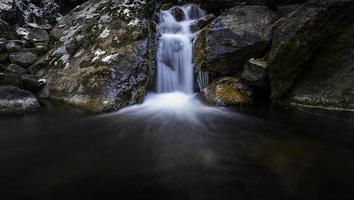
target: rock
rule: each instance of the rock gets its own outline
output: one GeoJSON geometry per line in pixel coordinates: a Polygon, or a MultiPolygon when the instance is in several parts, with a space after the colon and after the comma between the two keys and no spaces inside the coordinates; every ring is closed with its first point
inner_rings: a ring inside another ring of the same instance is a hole
{"type": "Polygon", "coordinates": [[[306,66],[306,70],[291,91],[285,98],[285,103],[292,106],[301,107],[317,108],[333,110],[354,110],[354,24],[352,20],[350,25],[337,30],[328,41],[325,45],[312,59],[306,66]]]}
{"type": "Polygon", "coordinates": [[[0,73],[0,86],[10,86],[21,87],[21,75],[17,74],[5,73],[0,73]]]}
{"type": "Polygon", "coordinates": [[[22,48],[21,51],[24,52],[31,52],[39,56],[43,55],[48,52],[48,51],[47,47],[43,46],[36,46],[38,47],[28,48],[22,48]]]}
{"type": "Polygon", "coordinates": [[[219,106],[231,106],[247,104],[252,102],[253,90],[245,84],[241,82],[240,78],[228,77],[223,77],[215,80],[210,84],[208,88],[204,89],[202,92],[202,94],[208,104],[219,106]]]}
{"type": "Polygon", "coordinates": [[[34,95],[28,91],[23,90],[19,88],[10,86],[1,86],[0,89],[0,114],[20,114],[34,112],[39,110],[40,106],[38,101],[34,95]]]}
{"type": "Polygon", "coordinates": [[[47,32],[45,30],[36,28],[32,28],[29,32],[26,38],[29,41],[33,44],[35,45],[39,43],[40,44],[42,44],[42,46],[47,46],[49,40],[49,36],[47,32]]]}
{"type": "Polygon", "coordinates": [[[214,20],[197,35],[194,43],[195,67],[202,71],[211,71],[222,75],[235,74],[242,69],[243,65],[252,57],[262,57],[271,43],[271,36],[272,24],[276,18],[276,15],[266,7],[262,6],[241,6],[230,9],[214,20]]]}
{"type": "Polygon", "coordinates": [[[242,80],[249,85],[253,86],[264,87],[266,84],[267,68],[267,64],[266,60],[262,59],[253,59],[253,58],[249,60],[244,67],[242,72],[241,75],[242,80]]]}
{"type": "Polygon", "coordinates": [[[27,72],[27,70],[18,65],[14,64],[10,64],[10,65],[7,66],[9,67],[6,67],[5,71],[9,73],[18,74],[26,74],[27,72]]]}
{"type": "Polygon", "coordinates": [[[273,32],[273,42],[271,50],[269,54],[268,62],[269,66],[269,75],[271,86],[271,94],[273,101],[278,102],[282,100],[293,88],[297,82],[308,68],[308,63],[316,56],[318,51],[324,47],[331,39],[335,32],[346,26],[354,17],[353,11],[354,9],[354,1],[348,1],[334,0],[332,1],[320,1],[310,2],[304,5],[288,16],[278,21],[273,32]]]}
{"type": "Polygon", "coordinates": [[[112,111],[143,101],[148,83],[152,78],[153,62],[154,58],[153,49],[155,42],[154,35],[150,28],[152,13],[150,9],[154,8],[151,1],[134,1],[112,0],[103,1],[97,0],[91,0],[74,9],[59,21],[50,34],[60,41],[44,57],[45,59],[41,65],[46,67],[40,69],[36,74],[40,77],[45,79],[49,82],[39,95],[63,101],[90,111],[98,112],[112,111]]]}
{"type": "Polygon", "coordinates": [[[196,32],[202,29],[206,26],[214,19],[215,19],[215,16],[212,14],[208,14],[210,15],[207,15],[199,19],[194,22],[191,23],[190,28],[192,32],[196,32]]]}
{"type": "Polygon", "coordinates": [[[42,89],[46,85],[47,81],[44,79],[39,79],[37,76],[33,75],[24,75],[21,77],[22,87],[22,88],[33,92],[36,92],[42,89]]]}
{"type": "Polygon", "coordinates": [[[38,60],[38,56],[36,54],[29,52],[16,52],[18,53],[14,53],[10,54],[10,59],[12,63],[19,65],[26,68],[27,67],[28,67],[34,63],[38,60]]]}
{"type": "Polygon", "coordinates": [[[16,43],[17,42],[11,41],[7,43],[6,46],[6,50],[11,53],[16,52],[22,51],[21,50],[21,46],[16,43]]]}
{"type": "Polygon", "coordinates": [[[185,20],[186,18],[184,11],[179,7],[173,7],[170,12],[171,12],[171,14],[175,17],[176,21],[179,21],[177,22],[185,20]]]}

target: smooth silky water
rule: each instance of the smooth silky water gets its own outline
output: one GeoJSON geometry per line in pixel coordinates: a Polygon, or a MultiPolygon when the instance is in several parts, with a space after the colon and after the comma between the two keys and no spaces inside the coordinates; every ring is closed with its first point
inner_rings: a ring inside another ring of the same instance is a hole
{"type": "Polygon", "coordinates": [[[325,199],[354,199],[354,118],[350,113],[339,116],[317,115],[289,110],[284,110],[271,105],[257,105],[241,108],[222,109],[204,106],[193,94],[192,40],[194,36],[189,29],[187,24],[205,14],[200,10],[189,16],[190,6],[181,7],[187,17],[178,23],[167,10],[160,14],[160,26],[161,37],[159,41],[156,93],[149,93],[142,104],[126,108],[115,113],[96,116],[71,107],[54,102],[43,102],[43,109],[38,113],[21,116],[0,116],[0,200],[30,199],[71,200],[149,199],[156,200],[236,200],[246,200],[302,199],[306,200],[325,199]]]}

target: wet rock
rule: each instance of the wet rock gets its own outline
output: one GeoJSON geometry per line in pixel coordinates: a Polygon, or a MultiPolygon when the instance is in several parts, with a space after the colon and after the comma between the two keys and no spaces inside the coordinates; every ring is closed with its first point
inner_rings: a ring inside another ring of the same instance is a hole
{"type": "Polygon", "coordinates": [[[27,70],[20,66],[15,64],[12,64],[8,65],[8,67],[6,67],[5,71],[9,73],[18,74],[26,74],[27,72],[27,70]]]}
{"type": "Polygon", "coordinates": [[[26,74],[28,75],[23,75],[21,78],[22,88],[33,92],[36,92],[42,89],[46,85],[47,81],[45,79],[41,79],[34,75],[32,75],[26,74]]]}
{"type": "Polygon", "coordinates": [[[207,15],[199,19],[192,23],[191,22],[190,28],[192,32],[196,32],[202,29],[208,25],[214,18],[215,20],[215,16],[212,14],[208,14],[210,15],[207,15]]]}
{"type": "Polygon", "coordinates": [[[205,90],[201,92],[204,98],[208,104],[219,106],[231,106],[247,104],[252,103],[253,93],[252,89],[242,82],[239,78],[231,77],[223,77],[215,80],[210,84],[208,88],[204,89],[205,90]]]}
{"type": "Polygon", "coordinates": [[[28,91],[23,90],[19,88],[10,86],[0,86],[0,114],[20,114],[33,112],[38,111],[40,107],[39,103],[37,99],[33,94],[28,91]]]}
{"type": "Polygon", "coordinates": [[[37,71],[37,75],[49,82],[39,95],[58,100],[95,112],[113,111],[142,101],[149,81],[152,77],[154,55],[151,51],[155,41],[153,37],[148,19],[152,16],[150,1],[119,1],[109,0],[105,1],[91,0],[74,9],[59,21],[50,34],[58,40],[57,44],[44,56],[45,60],[39,66],[39,72],[37,67],[33,67],[33,71],[37,71]]]}
{"type": "Polygon", "coordinates": [[[264,87],[266,84],[267,68],[267,64],[266,60],[262,59],[255,59],[253,58],[249,60],[244,67],[242,72],[241,75],[242,80],[248,84],[249,85],[253,86],[264,87]]]}
{"type": "Polygon", "coordinates": [[[276,15],[266,7],[262,6],[241,6],[230,9],[214,20],[197,35],[194,43],[195,67],[202,71],[211,71],[222,75],[231,74],[235,74],[240,71],[245,63],[252,57],[261,57],[266,53],[267,49],[271,43],[271,36],[272,24],[276,18],[276,15]]]}
{"type": "MultiPolygon", "coordinates": [[[[308,62],[317,57],[317,52],[325,46],[329,41],[333,40],[332,36],[345,27],[353,20],[354,1],[348,1],[334,0],[332,1],[315,1],[307,3],[285,18],[283,18],[276,23],[273,33],[273,42],[268,61],[269,67],[269,75],[271,86],[271,94],[273,101],[278,102],[291,91],[297,82],[308,68],[308,62]]],[[[332,60],[335,63],[339,61],[332,60]]]]}
{"type": "Polygon", "coordinates": [[[10,59],[12,63],[19,65],[26,68],[27,67],[28,67],[34,63],[38,60],[38,56],[35,54],[31,52],[16,52],[18,53],[14,53],[10,54],[10,59]]]}

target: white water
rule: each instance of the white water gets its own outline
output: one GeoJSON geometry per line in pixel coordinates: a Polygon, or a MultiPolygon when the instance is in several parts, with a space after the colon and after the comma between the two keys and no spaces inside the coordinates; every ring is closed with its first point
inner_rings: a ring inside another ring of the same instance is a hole
{"type": "Polygon", "coordinates": [[[190,27],[191,23],[205,15],[204,11],[192,5],[187,5],[178,8],[182,9],[185,17],[183,21],[177,21],[175,17],[171,14],[172,9],[160,12],[159,21],[159,30],[160,34],[159,43],[157,54],[156,85],[156,89],[157,93],[151,93],[147,95],[143,104],[125,108],[118,112],[118,114],[127,114],[150,119],[150,120],[158,118],[167,114],[190,121],[199,122],[199,114],[207,112],[217,112],[222,110],[205,106],[195,97],[193,84],[194,80],[193,76],[194,72],[192,61],[193,56],[192,49],[192,44],[195,34],[191,32],[190,27]]]}

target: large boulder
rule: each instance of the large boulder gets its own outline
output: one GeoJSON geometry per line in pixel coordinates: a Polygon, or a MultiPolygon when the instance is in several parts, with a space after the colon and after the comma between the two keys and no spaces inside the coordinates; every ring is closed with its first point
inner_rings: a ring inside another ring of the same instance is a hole
{"type": "Polygon", "coordinates": [[[262,57],[271,43],[272,34],[271,36],[272,24],[276,20],[276,16],[269,8],[262,6],[237,6],[225,12],[220,16],[214,20],[197,35],[194,44],[195,67],[199,70],[213,72],[224,75],[230,74],[234,74],[241,70],[246,61],[254,57],[262,57]]]}
{"type": "Polygon", "coordinates": [[[231,77],[222,77],[215,80],[206,88],[202,91],[202,95],[207,103],[211,105],[222,106],[233,106],[247,104],[252,103],[253,93],[252,89],[242,82],[239,78],[231,77]]]}
{"type": "Polygon", "coordinates": [[[32,69],[38,73],[36,74],[49,81],[40,96],[61,100],[94,112],[111,111],[143,101],[148,83],[152,76],[154,55],[151,46],[154,45],[149,18],[154,15],[148,9],[154,7],[149,4],[150,1],[101,0],[91,0],[77,7],[61,19],[51,32],[52,36],[59,40],[41,63],[32,69]],[[48,66],[39,70],[37,66],[48,66]]]}
{"type": "Polygon", "coordinates": [[[23,90],[19,88],[10,86],[0,86],[0,114],[18,114],[27,113],[31,112],[38,111],[40,107],[39,103],[37,99],[31,92],[23,90]]]}
{"type": "MultiPolygon", "coordinates": [[[[269,67],[269,74],[271,86],[272,99],[277,102],[281,101],[296,86],[297,82],[302,76],[304,72],[310,70],[309,62],[314,59],[316,60],[321,59],[318,53],[321,49],[330,47],[325,47],[329,42],[333,42],[334,36],[339,32],[347,27],[354,17],[354,1],[332,0],[325,1],[312,1],[304,5],[291,14],[277,22],[273,34],[273,42],[268,61],[269,67]]],[[[333,65],[323,64],[324,69],[329,66],[337,66],[340,71],[342,59],[340,55],[339,60],[332,60],[333,65]]],[[[351,81],[337,79],[339,88],[343,86],[351,81]]],[[[314,90],[314,97],[306,97],[310,99],[316,98],[318,90],[314,90]]],[[[326,71],[316,71],[320,74],[327,74],[326,71]]],[[[346,65],[346,69],[350,70],[350,65],[346,65]]],[[[310,87],[316,87],[320,85],[314,86],[312,82],[310,87]]],[[[333,96],[339,96],[342,91],[333,96]]],[[[305,96],[304,94],[302,102],[305,102],[305,96]]],[[[323,103],[330,98],[324,98],[323,103]]],[[[327,80],[323,77],[322,81],[327,80]]],[[[323,100],[317,100],[318,103],[323,100]]],[[[338,77],[343,76],[338,74],[338,77]]],[[[340,74],[342,72],[336,72],[340,74]]],[[[345,98],[343,95],[341,98],[345,98]]],[[[327,84],[335,83],[333,82],[327,84]]]]}
{"type": "Polygon", "coordinates": [[[286,102],[293,106],[325,108],[325,109],[342,110],[354,110],[354,22],[352,24],[342,29],[337,31],[334,35],[307,65],[306,68],[308,68],[296,84],[294,88],[286,98],[286,102]]]}

